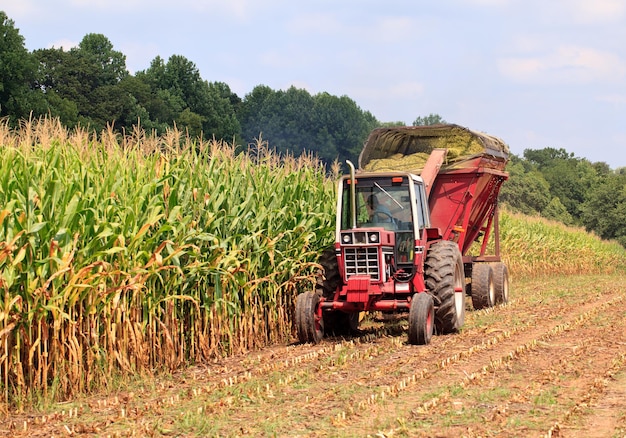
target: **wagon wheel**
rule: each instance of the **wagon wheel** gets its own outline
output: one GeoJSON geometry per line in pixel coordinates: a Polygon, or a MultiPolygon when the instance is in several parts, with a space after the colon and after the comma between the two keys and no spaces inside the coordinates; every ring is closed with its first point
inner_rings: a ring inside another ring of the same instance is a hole
{"type": "Polygon", "coordinates": [[[320,295],[313,291],[308,291],[298,295],[295,308],[295,322],[298,339],[301,343],[306,343],[310,342],[315,344],[320,342],[324,333],[324,322],[322,317],[318,314],[318,310],[320,301],[320,295]]]}
{"type": "Polygon", "coordinates": [[[411,303],[409,315],[408,342],[414,345],[425,345],[429,344],[433,334],[434,328],[434,302],[432,296],[427,293],[418,293],[413,296],[411,303]]]}
{"type": "Polygon", "coordinates": [[[457,244],[450,241],[440,241],[430,246],[425,262],[425,281],[427,289],[432,295],[437,307],[435,313],[435,323],[438,333],[450,333],[457,332],[464,325],[465,311],[465,278],[462,257],[457,244]]]}
{"type": "Polygon", "coordinates": [[[472,292],[472,302],[474,309],[478,310],[494,306],[496,298],[496,294],[494,285],[493,270],[490,264],[484,263],[475,263],[472,268],[471,288],[472,292]]]}
{"type": "Polygon", "coordinates": [[[505,264],[501,262],[497,262],[492,264],[493,274],[493,278],[495,294],[495,304],[504,304],[508,303],[509,297],[509,281],[508,270],[505,264]]]}

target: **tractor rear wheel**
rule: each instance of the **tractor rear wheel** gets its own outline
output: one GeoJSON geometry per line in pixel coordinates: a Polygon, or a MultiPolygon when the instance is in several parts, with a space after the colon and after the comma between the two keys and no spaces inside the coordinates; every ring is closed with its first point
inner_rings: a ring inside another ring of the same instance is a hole
{"type": "Polygon", "coordinates": [[[495,304],[504,304],[508,303],[509,297],[509,282],[508,269],[505,264],[501,262],[497,262],[492,264],[493,274],[493,278],[495,293],[495,304]]]}
{"type": "Polygon", "coordinates": [[[493,270],[490,264],[484,263],[474,263],[472,268],[471,289],[472,303],[475,310],[478,310],[494,306],[496,298],[493,275],[493,270]]]}
{"type": "Polygon", "coordinates": [[[430,294],[424,292],[414,294],[411,302],[409,316],[408,320],[409,324],[408,331],[408,343],[415,345],[425,345],[429,344],[433,334],[434,328],[434,301],[430,294]]]}
{"type": "Polygon", "coordinates": [[[324,329],[323,318],[318,315],[318,309],[320,301],[320,295],[313,291],[308,291],[298,295],[295,308],[295,322],[298,339],[301,343],[312,343],[316,344],[320,342],[323,337],[324,329]]]}
{"type": "Polygon", "coordinates": [[[465,279],[464,268],[461,253],[456,243],[449,241],[441,241],[431,245],[425,260],[425,281],[427,289],[432,295],[436,306],[435,317],[435,324],[438,333],[444,334],[458,332],[464,323],[465,313],[465,279]]]}

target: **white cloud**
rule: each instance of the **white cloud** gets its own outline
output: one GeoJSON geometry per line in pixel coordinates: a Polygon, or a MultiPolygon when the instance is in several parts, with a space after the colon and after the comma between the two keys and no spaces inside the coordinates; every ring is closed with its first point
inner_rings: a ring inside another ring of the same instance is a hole
{"type": "Polygon", "coordinates": [[[497,63],[498,69],[502,75],[515,81],[537,83],[587,83],[597,81],[623,81],[626,74],[626,63],[615,54],[591,48],[568,45],[564,45],[557,48],[552,52],[534,56],[515,56],[500,59],[497,63]]]}
{"type": "Polygon", "coordinates": [[[126,62],[127,68],[131,74],[135,74],[138,71],[147,69],[154,58],[159,55],[164,55],[160,53],[157,44],[145,44],[134,42],[124,42],[120,47],[114,49],[126,55],[126,62]]]}
{"type": "Polygon", "coordinates": [[[404,17],[386,17],[377,23],[376,28],[372,30],[372,35],[378,36],[378,38],[386,42],[394,42],[401,43],[414,33],[416,28],[412,19],[404,17]]]}
{"type": "Polygon", "coordinates": [[[479,6],[485,6],[489,7],[493,6],[500,7],[509,6],[511,2],[511,0],[461,0],[461,3],[466,3],[479,6]]]}
{"type": "MultiPolygon", "coordinates": [[[[216,14],[224,13],[228,16],[233,17],[239,20],[245,20],[254,16],[254,11],[258,9],[261,5],[253,0],[177,0],[175,6],[178,10],[174,13],[179,15],[181,11],[188,11],[189,13],[200,12],[210,12],[216,14]]],[[[112,12],[119,10],[126,11],[132,11],[149,10],[153,12],[157,10],[170,11],[173,6],[171,0],[69,0],[69,4],[89,10],[97,9],[112,12]]],[[[263,8],[273,6],[273,1],[263,3],[263,8]]]]}
{"type": "Polygon", "coordinates": [[[578,22],[582,23],[591,24],[607,22],[613,22],[622,19],[626,13],[626,3],[622,0],[558,0],[559,7],[556,11],[564,12],[578,22]]]}
{"type": "Polygon", "coordinates": [[[79,42],[68,40],[70,39],[61,39],[53,42],[49,44],[47,48],[54,48],[58,49],[61,48],[66,51],[74,47],[78,47],[79,43],[79,42]]]}
{"type": "Polygon", "coordinates": [[[40,9],[35,5],[33,0],[7,1],[2,0],[0,3],[0,10],[4,11],[7,14],[8,18],[16,22],[16,27],[20,28],[19,23],[26,19],[32,18],[40,15],[40,9]]]}
{"type": "Polygon", "coordinates": [[[373,87],[361,85],[354,87],[348,87],[351,89],[346,93],[350,96],[354,96],[358,100],[375,100],[384,101],[405,100],[421,96],[424,92],[425,87],[423,83],[415,81],[403,81],[395,83],[383,84],[378,87],[373,87]]]}
{"type": "Polygon", "coordinates": [[[269,50],[259,55],[258,59],[262,65],[269,68],[282,70],[297,67],[301,67],[313,63],[315,58],[313,54],[300,51],[296,48],[289,48],[285,50],[269,50]]]}
{"type": "Polygon", "coordinates": [[[302,34],[309,35],[313,34],[334,35],[346,30],[334,15],[327,13],[311,13],[303,15],[299,15],[287,22],[286,27],[289,31],[295,34],[302,34]]]}
{"type": "Polygon", "coordinates": [[[603,95],[598,97],[597,101],[608,103],[613,105],[616,107],[622,107],[626,105],[626,94],[610,94],[606,95],[603,95]]]}

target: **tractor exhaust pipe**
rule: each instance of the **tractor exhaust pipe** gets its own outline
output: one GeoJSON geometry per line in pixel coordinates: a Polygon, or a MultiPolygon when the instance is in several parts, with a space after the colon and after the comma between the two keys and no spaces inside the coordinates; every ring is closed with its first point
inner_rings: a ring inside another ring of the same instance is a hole
{"type": "Polygon", "coordinates": [[[350,169],[350,191],[351,219],[352,227],[354,230],[357,226],[356,217],[356,188],[355,169],[355,165],[349,160],[345,160],[350,169]]]}

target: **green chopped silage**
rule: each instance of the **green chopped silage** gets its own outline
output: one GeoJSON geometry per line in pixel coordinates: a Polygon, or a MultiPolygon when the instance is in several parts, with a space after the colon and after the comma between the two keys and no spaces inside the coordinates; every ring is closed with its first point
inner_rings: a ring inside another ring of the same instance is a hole
{"type": "Polygon", "coordinates": [[[451,167],[464,160],[477,155],[499,153],[508,155],[508,147],[500,140],[485,134],[478,133],[456,125],[437,125],[428,127],[403,127],[379,129],[372,132],[365,145],[360,161],[361,167],[367,171],[398,171],[405,170],[418,171],[423,168],[431,152],[435,149],[447,149],[447,153],[444,167],[451,167]]]}

